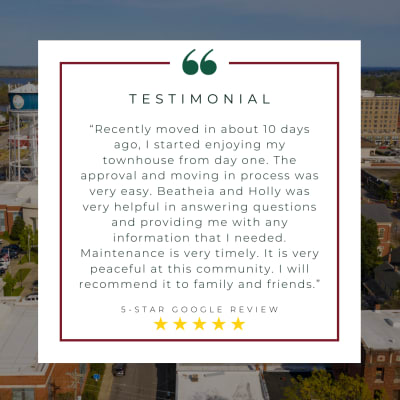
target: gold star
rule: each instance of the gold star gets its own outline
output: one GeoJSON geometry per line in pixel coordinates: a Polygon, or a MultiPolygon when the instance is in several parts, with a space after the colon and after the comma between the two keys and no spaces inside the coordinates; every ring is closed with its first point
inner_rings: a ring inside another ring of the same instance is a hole
{"type": "Polygon", "coordinates": [[[223,330],[223,324],[225,324],[225,322],[222,322],[218,316],[218,320],[215,322],[212,323],[215,324],[215,330],[219,329],[218,328],[222,330],[223,330]]]}
{"type": "Polygon", "coordinates": [[[203,327],[206,322],[202,322],[200,318],[199,318],[197,322],[193,322],[193,324],[197,325],[196,326],[195,330],[200,329],[204,330],[204,327],[203,327]]]}
{"type": "Polygon", "coordinates": [[[157,330],[160,329],[166,330],[165,329],[165,324],[167,324],[167,322],[163,322],[161,317],[160,320],[158,322],[154,322],[157,326],[157,330]]]}
{"type": "Polygon", "coordinates": [[[238,329],[243,330],[242,327],[242,325],[246,322],[241,322],[239,319],[238,317],[236,322],[232,322],[233,325],[234,323],[235,328],[234,326],[234,330],[238,329]]]}
{"type": "Polygon", "coordinates": [[[183,322],[180,317],[178,322],[173,322],[175,323],[177,327],[176,326],[176,330],[180,329],[184,330],[184,326],[186,323],[187,322],[183,322]]]}

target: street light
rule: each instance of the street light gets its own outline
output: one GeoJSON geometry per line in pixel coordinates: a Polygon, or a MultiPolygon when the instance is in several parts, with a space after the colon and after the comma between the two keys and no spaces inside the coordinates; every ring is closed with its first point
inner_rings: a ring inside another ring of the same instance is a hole
{"type": "Polygon", "coordinates": [[[30,235],[28,232],[28,259],[29,263],[31,261],[30,258],[30,235]]]}

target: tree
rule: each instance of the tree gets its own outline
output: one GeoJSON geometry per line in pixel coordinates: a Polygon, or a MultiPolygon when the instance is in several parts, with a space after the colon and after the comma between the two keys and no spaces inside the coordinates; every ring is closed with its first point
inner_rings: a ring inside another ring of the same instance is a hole
{"type": "MultiPolygon", "coordinates": [[[[313,399],[324,400],[373,400],[374,396],[369,390],[363,378],[358,376],[354,377],[347,376],[342,373],[336,381],[329,372],[324,370],[313,370],[311,377],[304,378],[300,376],[296,379],[292,379],[292,385],[285,389],[285,400],[309,400],[313,399]]],[[[383,393],[380,399],[384,400],[383,393]]]]}
{"type": "Polygon", "coordinates": [[[393,193],[389,188],[386,192],[385,196],[385,200],[389,200],[387,201],[392,202],[394,198],[393,193]]]}
{"type": "Polygon", "coordinates": [[[12,277],[12,276],[8,271],[3,278],[3,280],[5,283],[4,287],[3,288],[3,292],[4,296],[11,296],[12,292],[13,289],[17,281],[16,279],[12,277]]]}
{"type": "Polygon", "coordinates": [[[400,308],[400,283],[397,283],[397,289],[393,291],[393,294],[390,299],[385,302],[381,307],[383,309],[392,309],[390,310],[396,309],[396,310],[400,308]]]}
{"type": "Polygon", "coordinates": [[[10,237],[13,240],[19,240],[20,235],[22,232],[25,226],[25,223],[21,216],[17,216],[14,221],[11,232],[10,237]]]}
{"type": "Polygon", "coordinates": [[[400,174],[396,174],[391,180],[391,186],[396,190],[394,191],[399,191],[400,189],[400,174]]]}
{"type": "Polygon", "coordinates": [[[361,266],[363,279],[364,278],[371,276],[375,267],[376,267],[379,260],[379,257],[377,248],[379,244],[377,225],[375,221],[371,219],[366,219],[363,215],[361,218],[361,266]]]}
{"type": "Polygon", "coordinates": [[[391,190],[382,182],[377,188],[377,194],[381,200],[385,200],[392,201],[393,199],[393,194],[391,190]]]}
{"type": "Polygon", "coordinates": [[[38,231],[33,232],[32,227],[31,225],[25,225],[22,231],[19,236],[20,246],[25,252],[28,252],[32,247],[36,248],[38,245],[38,231]]]}

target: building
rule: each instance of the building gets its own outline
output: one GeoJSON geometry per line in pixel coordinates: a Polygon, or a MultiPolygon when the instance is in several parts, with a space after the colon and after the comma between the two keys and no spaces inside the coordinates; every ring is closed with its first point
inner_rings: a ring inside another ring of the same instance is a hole
{"type": "Polygon", "coordinates": [[[267,388],[262,373],[255,365],[237,364],[177,364],[176,387],[176,400],[223,400],[227,399],[240,400],[270,400],[267,388]]]}
{"type": "Polygon", "coordinates": [[[4,298],[0,299],[0,400],[54,400],[56,394],[75,391],[72,386],[73,380],[71,376],[75,371],[81,374],[77,386],[77,395],[81,392],[87,376],[88,364],[47,364],[38,362],[38,308],[37,303],[18,302],[18,298],[4,298]]]}
{"type": "Polygon", "coordinates": [[[375,268],[374,272],[375,280],[378,285],[383,291],[388,298],[392,297],[400,288],[400,273],[398,267],[393,265],[388,262],[382,264],[375,268]]]}
{"type": "Polygon", "coordinates": [[[390,264],[400,269],[400,247],[399,247],[392,249],[392,251],[390,253],[390,261],[389,259],[390,264]]]}
{"type": "Polygon", "coordinates": [[[384,389],[389,399],[400,400],[400,310],[377,310],[375,311],[367,310],[362,312],[362,374],[371,391],[376,394],[384,389]]]}
{"type": "Polygon", "coordinates": [[[364,159],[372,157],[375,157],[376,153],[376,145],[370,141],[364,138],[361,138],[361,158],[364,159]]]}
{"type": "Polygon", "coordinates": [[[0,233],[6,232],[11,233],[12,227],[15,219],[18,215],[23,218],[25,223],[32,226],[33,231],[36,231],[38,222],[38,187],[37,182],[0,182],[0,233]]]}
{"type": "Polygon", "coordinates": [[[378,252],[381,257],[385,256],[389,253],[391,244],[391,236],[392,218],[391,214],[389,210],[385,204],[361,204],[361,214],[367,219],[371,219],[375,221],[377,225],[379,241],[378,252]]]}
{"type": "Polygon", "coordinates": [[[362,137],[374,143],[378,146],[384,145],[387,146],[391,145],[396,146],[399,144],[399,136],[398,125],[399,117],[400,97],[386,96],[376,96],[373,91],[362,91],[361,100],[361,131],[362,137]]]}

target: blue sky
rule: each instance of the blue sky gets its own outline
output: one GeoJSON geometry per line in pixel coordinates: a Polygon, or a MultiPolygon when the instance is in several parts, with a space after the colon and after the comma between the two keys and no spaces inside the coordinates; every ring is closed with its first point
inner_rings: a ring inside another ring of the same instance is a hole
{"type": "Polygon", "coordinates": [[[210,0],[30,0],[2,0],[0,10],[0,65],[32,65],[37,63],[37,40],[42,39],[264,39],[347,40],[362,39],[363,66],[400,66],[400,0],[210,0]]]}

